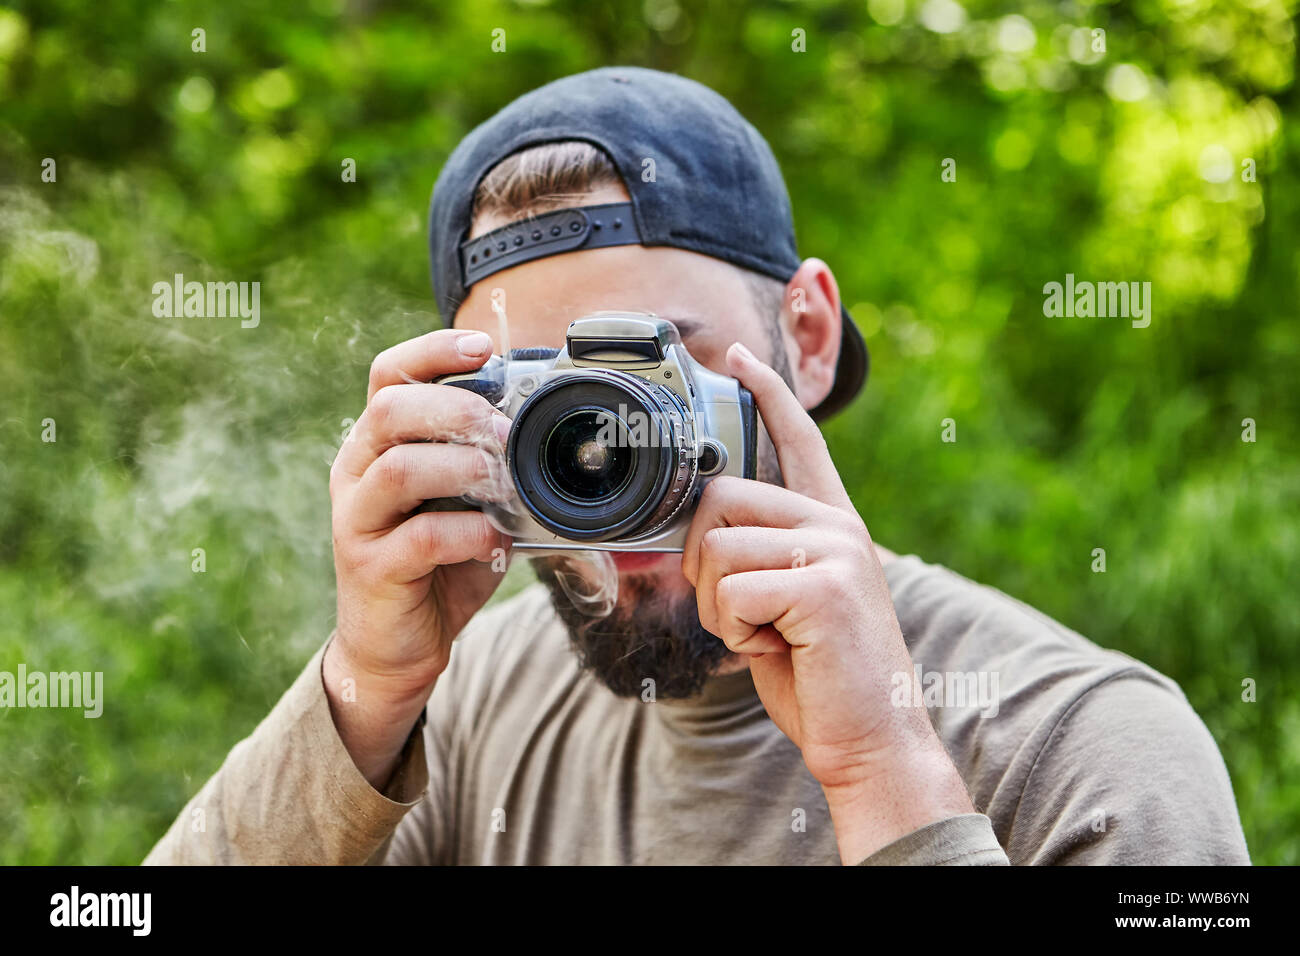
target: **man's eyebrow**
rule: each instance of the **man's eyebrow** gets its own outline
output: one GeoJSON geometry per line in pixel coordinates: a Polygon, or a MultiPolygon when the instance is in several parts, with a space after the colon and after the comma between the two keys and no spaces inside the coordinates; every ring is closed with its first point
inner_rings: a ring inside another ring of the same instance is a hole
{"type": "Polygon", "coordinates": [[[666,319],[675,325],[680,335],[684,339],[702,330],[706,324],[702,319],[684,316],[668,314],[660,314],[659,318],[666,319]]]}

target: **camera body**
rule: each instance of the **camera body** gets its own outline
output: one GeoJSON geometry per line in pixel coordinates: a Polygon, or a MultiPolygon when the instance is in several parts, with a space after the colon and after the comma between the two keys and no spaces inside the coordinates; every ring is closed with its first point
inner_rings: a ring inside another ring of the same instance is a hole
{"type": "Polygon", "coordinates": [[[517,499],[507,504],[460,499],[464,503],[489,513],[520,549],[680,552],[700,493],[711,478],[721,475],[755,478],[758,418],[752,396],[736,379],[707,370],[689,356],[673,323],[649,314],[601,311],[570,323],[564,349],[513,349],[506,358],[495,355],[474,373],[440,377],[439,383],[465,388],[484,396],[512,420],[505,459],[517,499]]]}

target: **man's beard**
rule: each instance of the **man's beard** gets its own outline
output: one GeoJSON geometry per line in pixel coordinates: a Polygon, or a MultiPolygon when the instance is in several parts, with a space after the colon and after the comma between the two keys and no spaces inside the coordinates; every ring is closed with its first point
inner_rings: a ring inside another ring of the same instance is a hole
{"type": "MultiPolygon", "coordinates": [[[[608,554],[587,551],[579,556],[562,556],[533,559],[532,564],[537,577],[549,589],[553,607],[568,630],[578,661],[617,696],[636,697],[651,691],[654,699],[679,699],[695,696],[731,653],[722,640],[705,630],[699,619],[695,593],[687,586],[680,589],[666,587],[657,575],[619,574],[608,554]]],[[[756,479],[779,485],[783,484],[775,451],[765,431],[761,432],[756,479]]],[[[774,367],[790,385],[790,368],[782,345],[776,349],[774,367]]]]}
{"type": "Polygon", "coordinates": [[[533,560],[534,571],[550,592],[552,604],[567,629],[580,664],[618,696],[635,697],[650,691],[653,699],[678,699],[696,695],[730,652],[721,640],[705,630],[699,621],[694,592],[688,588],[666,597],[656,575],[618,574],[608,556],[598,556],[593,559],[560,557],[533,560]],[[598,578],[612,579],[618,598],[611,610],[591,606],[588,587],[603,587],[598,578]]]}

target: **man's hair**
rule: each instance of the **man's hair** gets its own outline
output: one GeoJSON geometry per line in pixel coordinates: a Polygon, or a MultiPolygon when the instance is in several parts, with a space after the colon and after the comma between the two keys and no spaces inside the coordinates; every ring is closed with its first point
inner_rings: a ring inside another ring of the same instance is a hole
{"type": "MultiPolygon", "coordinates": [[[[583,197],[603,186],[626,186],[611,157],[601,149],[585,141],[563,140],[527,148],[512,154],[493,167],[480,182],[473,197],[472,220],[487,214],[510,222],[542,214],[557,208],[580,204],[583,197]]],[[[793,386],[779,321],[786,285],[780,280],[733,265],[742,276],[756,311],[768,321],[767,327],[777,371],[793,386]]]]}
{"type": "Polygon", "coordinates": [[[587,194],[605,185],[625,186],[611,158],[602,150],[586,142],[570,140],[539,145],[511,154],[491,169],[479,184],[473,199],[472,218],[487,215],[499,216],[511,221],[541,214],[553,209],[576,204],[587,194]]]}

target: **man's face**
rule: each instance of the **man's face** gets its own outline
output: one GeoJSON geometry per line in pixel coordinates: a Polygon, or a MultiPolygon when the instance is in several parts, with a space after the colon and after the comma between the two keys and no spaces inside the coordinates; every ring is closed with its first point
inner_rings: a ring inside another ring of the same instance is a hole
{"type": "MultiPolygon", "coordinates": [[[[501,352],[500,322],[491,305],[494,291],[508,317],[509,347],[540,346],[563,348],[569,323],[601,309],[651,313],[674,322],[691,357],[708,368],[726,374],[725,353],[736,340],[788,377],[789,357],[776,349],[772,329],[778,317],[759,314],[743,275],[727,263],[684,250],[629,245],[568,253],[530,261],[496,273],[474,286],[456,314],[455,328],[481,330],[492,337],[495,352],[501,352]]],[[[645,678],[653,679],[657,698],[689,697],[730,656],[724,644],[699,625],[693,590],[681,571],[681,555],[671,553],[577,553],[574,557],[535,558],[534,569],[551,591],[555,607],[569,629],[581,662],[618,695],[641,695],[645,678]],[[617,574],[617,600],[611,612],[603,600],[617,574]]],[[[779,482],[774,452],[765,438],[759,456],[759,479],[779,482]]],[[[582,205],[624,200],[621,189],[584,196],[582,205]]],[[[491,219],[474,223],[475,236],[505,223],[491,219]]]]}

